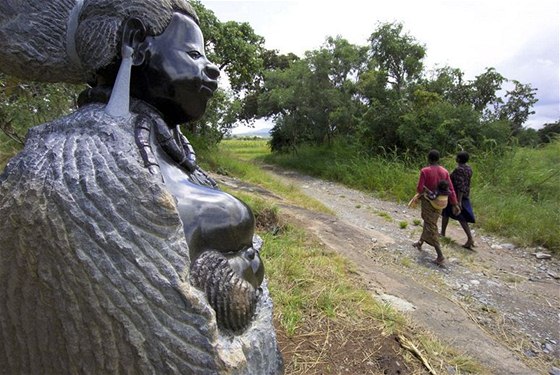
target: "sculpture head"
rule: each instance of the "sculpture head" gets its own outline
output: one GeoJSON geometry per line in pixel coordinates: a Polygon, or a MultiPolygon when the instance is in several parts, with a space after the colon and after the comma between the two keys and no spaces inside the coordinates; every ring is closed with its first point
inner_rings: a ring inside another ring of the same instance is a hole
{"type": "Polygon", "coordinates": [[[132,95],[144,100],[159,110],[171,124],[199,118],[205,110],[207,101],[217,86],[218,69],[207,60],[204,53],[204,43],[195,11],[186,0],[78,0],[74,3],[66,0],[57,0],[46,2],[39,0],[16,2],[0,2],[0,68],[8,74],[37,81],[78,83],[86,82],[93,86],[113,86],[123,59],[123,48],[126,44],[133,49],[131,87],[132,95]],[[22,28],[21,23],[31,26],[22,28]]]}
{"type": "Polygon", "coordinates": [[[163,113],[168,123],[175,124],[197,119],[201,117],[205,110],[208,99],[212,96],[217,87],[217,79],[220,73],[217,67],[207,60],[204,50],[204,41],[201,30],[193,19],[187,15],[179,13],[174,13],[170,23],[161,35],[155,36],[149,36],[135,46],[135,53],[138,59],[132,73],[131,88],[132,95],[151,104],[163,113]]]}
{"type": "MultiPolygon", "coordinates": [[[[200,118],[205,111],[208,100],[216,89],[220,70],[205,57],[203,36],[198,23],[198,19],[194,11],[187,2],[175,1],[181,7],[165,7],[165,17],[155,23],[150,12],[123,12],[117,16],[111,15],[101,26],[104,30],[106,26],[116,23],[110,19],[116,17],[121,25],[109,38],[110,44],[115,44],[117,48],[109,50],[101,54],[114,55],[110,63],[96,69],[93,86],[100,84],[112,86],[119,77],[116,70],[122,65],[126,47],[131,51],[133,70],[128,88],[128,79],[124,90],[115,94],[125,96],[131,95],[150,104],[161,112],[169,126],[200,118]]],[[[76,42],[80,42],[77,46],[77,54],[83,54],[79,57],[88,61],[97,61],[91,54],[92,49],[89,45],[89,39],[84,40],[81,33],[91,32],[97,28],[96,12],[106,0],[90,0],[88,6],[93,7],[93,12],[85,7],[80,18],[76,42]]],[[[143,4],[148,10],[151,6],[160,4],[152,0],[143,4]]],[[[127,10],[130,5],[127,1],[127,10]]]]}

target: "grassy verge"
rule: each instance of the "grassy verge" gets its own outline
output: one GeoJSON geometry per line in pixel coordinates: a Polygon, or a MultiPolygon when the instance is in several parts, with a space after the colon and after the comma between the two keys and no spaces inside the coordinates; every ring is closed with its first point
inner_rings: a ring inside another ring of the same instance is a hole
{"type": "Polygon", "coordinates": [[[290,201],[296,204],[309,209],[325,213],[331,213],[326,207],[317,201],[304,196],[297,187],[291,185],[287,185],[275,179],[263,169],[256,167],[257,164],[261,164],[265,156],[270,152],[265,140],[238,140],[236,141],[226,141],[221,143],[219,148],[206,151],[201,153],[201,158],[202,164],[210,170],[214,171],[221,174],[234,176],[244,181],[259,185],[268,190],[276,193],[290,201]]]}
{"type": "Polygon", "coordinates": [[[545,147],[535,149],[531,148],[517,148],[508,150],[502,154],[492,154],[482,155],[473,162],[473,169],[479,172],[473,183],[473,200],[483,228],[487,230],[515,239],[523,245],[537,245],[544,246],[560,254],[560,140],[545,147]]]}
{"type": "Polygon", "coordinates": [[[414,193],[418,175],[416,168],[410,167],[411,161],[403,162],[393,155],[389,154],[385,156],[367,157],[361,154],[352,146],[342,143],[335,143],[328,146],[312,147],[299,147],[297,153],[283,154],[266,154],[262,158],[265,162],[296,170],[325,179],[340,182],[350,187],[366,191],[375,192],[381,198],[393,199],[401,202],[408,201],[414,193]]]}

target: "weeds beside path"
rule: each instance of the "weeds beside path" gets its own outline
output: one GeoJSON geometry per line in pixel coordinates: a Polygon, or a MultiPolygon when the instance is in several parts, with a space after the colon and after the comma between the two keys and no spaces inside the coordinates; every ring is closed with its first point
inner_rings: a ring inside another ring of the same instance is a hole
{"type": "MultiPolygon", "coordinates": [[[[538,259],[533,254],[539,249],[519,249],[502,240],[476,233],[477,252],[462,249],[454,240],[448,240],[444,252],[448,259],[447,266],[442,269],[430,263],[436,254],[428,246],[420,253],[410,245],[419,235],[421,227],[414,225],[420,213],[402,205],[377,199],[367,194],[346,188],[340,185],[269,167],[268,171],[288,185],[292,185],[336,212],[336,216],[316,212],[291,205],[284,205],[280,197],[277,202],[283,211],[326,245],[353,262],[361,278],[376,297],[387,302],[411,317],[416,323],[432,332],[445,343],[475,358],[495,374],[532,374],[545,373],[554,365],[559,366],[559,341],[560,283],[557,279],[560,272],[558,259],[538,259]]],[[[237,189],[250,188],[255,195],[267,190],[252,188],[241,182],[217,175],[218,181],[237,189]]],[[[451,225],[447,234],[459,243],[464,240],[460,227],[451,225]]]]}

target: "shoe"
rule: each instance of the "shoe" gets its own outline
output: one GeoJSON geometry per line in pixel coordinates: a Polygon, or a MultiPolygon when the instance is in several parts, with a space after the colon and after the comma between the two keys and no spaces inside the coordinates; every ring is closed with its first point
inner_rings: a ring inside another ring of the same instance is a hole
{"type": "Polygon", "coordinates": [[[465,243],[465,244],[461,246],[466,249],[473,250],[473,249],[475,246],[473,242],[469,242],[465,243]]]}
{"type": "Polygon", "coordinates": [[[445,262],[445,258],[438,258],[436,259],[432,262],[438,266],[442,267],[443,266],[445,262]]]}

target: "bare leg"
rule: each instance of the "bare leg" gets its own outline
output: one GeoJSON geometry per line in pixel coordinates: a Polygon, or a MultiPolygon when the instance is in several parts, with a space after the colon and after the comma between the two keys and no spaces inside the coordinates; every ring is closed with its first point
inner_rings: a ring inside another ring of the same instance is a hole
{"type": "Polygon", "coordinates": [[[441,236],[445,237],[446,231],[447,225],[448,227],[449,217],[445,216],[442,216],[442,223],[441,232],[441,236]]]}
{"type": "Polygon", "coordinates": [[[434,246],[437,253],[437,258],[435,261],[436,264],[439,265],[443,265],[445,259],[442,252],[439,244],[438,244],[434,246]]]}
{"type": "Polygon", "coordinates": [[[467,236],[467,242],[462,246],[469,249],[473,249],[471,248],[474,247],[474,243],[471,231],[470,230],[468,223],[465,221],[459,221],[459,222],[467,236]]]}

